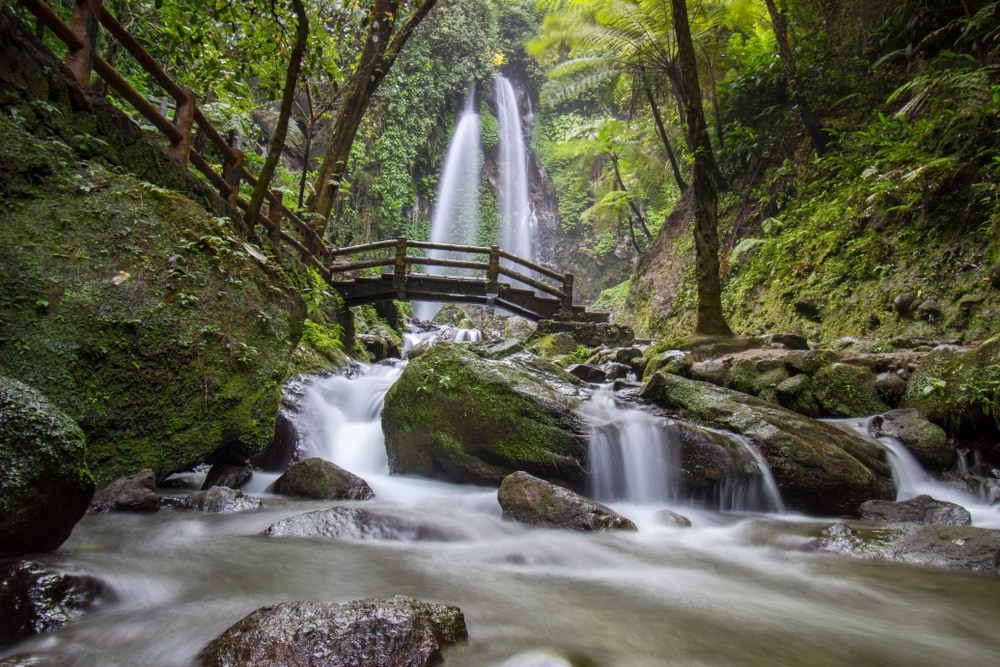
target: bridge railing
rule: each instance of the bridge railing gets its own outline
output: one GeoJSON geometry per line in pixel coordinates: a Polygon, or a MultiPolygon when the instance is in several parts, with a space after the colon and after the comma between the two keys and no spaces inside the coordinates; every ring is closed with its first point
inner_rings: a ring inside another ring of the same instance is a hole
{"type": "Polygon", "coordinates": [[[504,276],[559,299],[564,310],[572,310],[573,294],[573,274],[563,274],[502,250],[496,245],[488,247],[435,243],[400,238],[330,250],[330,258],[334,259],[391,250],[385,256],[328,264],[327,269],[333,274],[341,274],[383,267],[392,267],[394,275],[403,276],[411,274],[414,266],[468,269],[481,272],[493,291],[499,290],[499,277],[504,276]],[[476,256],[485,256],[485,261],[412,255],[408,254],[409,249],[434,250],[476,256]],[[517,268],[528,270],[558,283],[554,285],[524,273],[517,268]],[[500,262],[502,258],[514,266],[509,266],[500,262]]]}
{"type": "MultiPolygon", "coordinates": [[[[82,88],[90,88],[92,71],[96,73],[169,140],[171,154],[185,167],[192,163],[217,189],[230,208],[248,209],[248,203],[240,194],[240,184],[245,181],[252,187],[257,186],[257,179],[244,165],[243,152],[230,146],[214,127],[197,104],[195,92],[183,89],[162,69],[156,61],[102,4],[102,0],[75,0],[70,25],[66,24],[47,3],[41,0],[18,0],[68,48],[65,62],[82,88]],[[99,25],[103,27],[176,102],[174,121],[168,119],[94,50],[99,25]],[[221,174],[191,144],[191,134],[195,122],[210,143],[218,149],[224,161],[221,174]]],[[[321,258],[331,258],[330,252],[313,225],[283,206],[280,191],[269,191],[264,198],[268,204],[267,214],[258,217],[274,244],[282,242],[294,249],[302,263],[316,267],[329,280],[329,273],[321,258]],[[299,232],[301,239],[291,235],[282,227],[285,220],[299,232]]]]}

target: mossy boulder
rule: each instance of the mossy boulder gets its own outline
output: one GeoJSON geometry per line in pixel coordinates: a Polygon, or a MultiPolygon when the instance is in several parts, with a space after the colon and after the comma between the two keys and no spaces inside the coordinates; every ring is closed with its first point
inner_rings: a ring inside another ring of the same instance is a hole
{"type": "Polygon", "coordinates": [[[573,354],[578,349],[578,344],[574,338],[568,333],[564,332],[557,332],[540,337],[534,344],[533,348],[539,355],[547,359],[554,359],[561,356],[573,354]]]}
{"type": "Polygon", "coordinates": [[[289,496],[316,499],[365,500],[373,498],[375,494],[365,480],[340,467],[329,461],[319,458],[308,458],[293,465],[270,486],[271,492],[289,496]]]}
{"type": "Polygon", "coordinates": [[[681,418],[705,426],[729,430],[744,435],[761,452],[771,468],[785,504],[791,509],[822,515],[856,515],[860,504],[869,499],[894,499],[895,493],[884,451],[877,445],[847,433],[833,426],[732,390],[657,372],[643,389],[643,396],[673,411],[681,418]]]}
{"type": "Polygon", "coordinates": [[[872,419],[869,428],[874,436],[887,436],[897,438],[916,458],[927,469],[942,471],[955,464],[958,452],[950,445],[946,434],[942,428],[924,418],[917,409],[898,409],[879,415],[872,419]]]}
{"type": "Polygon", "coordinates": [[[633,345],[635,341],[635,334],[629,327],[601,322],[582,322],[563,320],[540,320],[536,327],[536,337],[541,338],[552,334],[561,333],[569,334],[578,344],[587,347],[597,347],[602,345],[608,347],[627,347],[633,345]]]}
{"type": "Polygon", "coordinates": [[[812,393],[822,408],[824,416],[835,417],[851,417],[868,416],[887,411],[890,407],[881,400],[876,389],[875,376],[868,367],[845,363],[833,363],[820,369],[812,376],[811,389],[812,393]]]}
{"type": "Polygon", "coordinates": [[[85,513],[95,489],[95,482],[87,467],[84,435],[75,423],[37,391],[12,378],[0,375],[0,472],[0,556],[56,550],[69,536],[73,527],[85,513]]]}
{"type": "Polygon", "coordinates": [[[584,531],[619,530],[638,530],[633,522],[603,505],[571,491],[535,477],[524,472],[516,472],[505,478],[499,488],[498,499],[506,518],[536,526],[584,531]]]}
{"type": "Polygon", "coordinates": [[[504,477],[519,469],[581,489],[585,475],[583,465],[586,450],[581,423],[573,411],[585,395],[580,381],[540,357],[524,352],[496,359],[481,356],[480,349],[487,353],[494,348],[480,344],[439,343],[411,362],[386,395],[382,418],[391,471],[459,482],[498,486],[504,477]]]}

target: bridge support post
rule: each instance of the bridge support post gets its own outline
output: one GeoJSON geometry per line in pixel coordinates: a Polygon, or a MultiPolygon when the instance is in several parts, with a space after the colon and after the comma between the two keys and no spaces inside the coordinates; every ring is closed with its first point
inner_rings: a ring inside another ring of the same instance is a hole
{"type": "Polygon", "coordinates": [[[224,165],[223,178],[230,189],[228,193],[224,192],[219,193],[226,199],[227,204],[231,209],[235,210],[238,205],[240,184],[242,179],[242,172],[244,160],[244,152],[238,149],[232,149],[231,153],[231,157],[227,157],[224,165]]]}
{"type": "Polygon", "coordinates": [[[394,266],[393,286],[398,300],[406,300],[406,287],[407,267],[406,263],[407,241],[406,237],[399,237],[396,242],[396,252],[394,266]]]}
{"type": "Polygon", "coordinates": [[[561,299],[562,303],[562,309],[566,314],[571,315],[573,308],[573,300],[574,278],[573,274],[565,274],[563,278],[563,294],[561,299]]]}
{"type": "Polygon", "coordinates": [[[180,130],[181,140],[172,143],[170,150],[171,154],[186,168],[188,165],[191,146],[191,132],[194,120],[194,115],[196,103],[196,96],[193,90],[184,90],[184,100],[178,100],[173,124],[180,130]]]}
{"type": "Polygon", "coordinates": [[[102,7],[102,0],[76,0],[72,12],[70,29],[82,44],[81,48],[68,50],[65,60],[65,64],[72,72],[80,86],[85,89],[90,87],[94,58],[94,45],[96,44],[100,15],[102,7]]]}
{"type": "Polygon", "coordinates": [[[490,249],[487,273],[487,293],[495,295],[499,292],[499,272],[500,250],[498,245],[492,245],[490,249]]]}

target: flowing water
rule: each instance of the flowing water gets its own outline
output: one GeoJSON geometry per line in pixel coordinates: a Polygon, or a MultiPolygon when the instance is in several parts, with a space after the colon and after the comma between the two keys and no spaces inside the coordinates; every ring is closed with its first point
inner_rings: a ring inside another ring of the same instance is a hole
{"type": "MultiPolygon", "coordinates": [[[[447,151],[438,187],[436,200],[433,212],[429,240],[434,243],[466,245],[476,245],[478,229],[478,209],[482,154],[480,144],[480,131],[479,116],[475,110],[475,91],[470,90],[459,118],[454,135],[447,151]]],[[[418,302],[413,305],[415,314],[420,320],[430,320],[441,306],[437,303],[418,302]]],[[[425,269],[426,273],[445,274],[444,268],[430,266],[425,269]]],[[[430,257],[441,259],[446,257],[443,251],[432,250],[428,253],[430,257]]],[[[457,259],[455,254],[446,254],[449,259],[457,259]]]]}
{"type": "Polygon", "coordinates": [[[529,204],[527,169],[527,160],[517,96],[510,80],[502,76],[495,78],[495,93],[499,125],[499,199],[502,225],[501,246],[506,251],[532,261],[535,255],[535,220],[529,204]]]}
{"type": "MultiPolygon", "coordinates": [[[[0,654],[33,653],[37,665],[68,667],[190,667],[203,645],[258,606],[284,601],[310,599],[338,601],[399,594],[461,606],[470,631],[469,643],[445,651],[446,665],[520,667],[567,664],[544,656],[562,650],[585,656],[604,667],[739,665],[886,666],[990,665],[1000,663],[1000,577],[790,551],[779,537],[764,543],[751,537],[764,524],[779,535],[785,518],[759,519],[686,508],[693,529],[666,528],[651,520],[653,511],[669,503],[651,491],[627,504],[609,501],[619,511],[634,511],[640,532],[590,534],[534,529],[502,520],[495,490],[387,475],[377,428],[381,397],[400,368],[376,367],[359,380],[317,379],[302,414],[313,450],[364,472],[378,497],[363,504],[431,529],[415,533],[426,539],[408,539],[402,534],[382,534],[379,539],[330,541],[263,537],[259,533],[278,519],[336,504],[265,496],[265,509],[232,516],[167,511],[154,515],[87,515],[61,549],[39,559],[68,570],[96,575],[109,583],[119,599],[84,615],[80,621],[0,654]]],[[[648,423],[636,429],[638,438],[654,437],[648,423]]]]}

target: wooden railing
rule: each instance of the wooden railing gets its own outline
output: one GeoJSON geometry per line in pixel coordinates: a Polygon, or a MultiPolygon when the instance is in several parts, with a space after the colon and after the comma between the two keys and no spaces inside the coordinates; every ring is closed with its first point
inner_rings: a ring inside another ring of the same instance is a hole
{"type": "MultiPolygon", "coordinates": [[[[67,47],[65,63],[82,88],[89,88],[94,71],[170,141],[170,153],[186,168],[191,163],[213,184],[230,207],[247,209],[248,203],[240,194],[240,184],[245,181],[252,187],[257,186],[257,179],[244,165],[243,152],[229,145],[199,108],[194,91],[182,89],[124,27],[102,5],[102,0],[76,0],[69,26],[42,0],[18,0],[25,7],[67,47]],[[109,35],[121,44],[176,103],[174,121],[168,119],[94,50],[99,26],[103,26],[109,35]],[[192,129],[196,125],[211,144],[219,150],[224,162],[221,174],[191,144],[192,129]]],[[[267,230],[269,238],[276,244],[283,242],[294,249],[303,263],[316,267],[329,280],[330,274],[324,260],[332,259],[332,252],[323,242],[314,226],[283,206],[280,192],[270,190],[266,195],[268,211],[258,219],[267,230]],[[285,220],[300,233],[301,240],[289,234],[283,227],[285,220]]]]}
{"type": "Polygon", "coordinates": [[[485,281],[496,291],[499,287],[499,276],[505,276],[545,294],[556,297],[567,312],[572,310],[573,294],[573,275],[560,273],[502,250],[498,246],[484,247],[425,242],[399,238],[394,240],[381,241],[332,250],[330,254],[332,259],[389,251],[385,256],[331,264],[332,279],[336,284],[336,275],[382,267],[393,267],[393,273],[397,276],[405,276],[411,273],[414,266],[425,266],[472,270],[482,272],[485,281]],[[467,259],[447,259],[438,257],[413,255],[408,254],[409,249],[439,251],[486,256],[486,261],[475,261],[467,259]],[[551,285],[501,263],[501,259],[555,281],[559,285],[551,285]]]}

